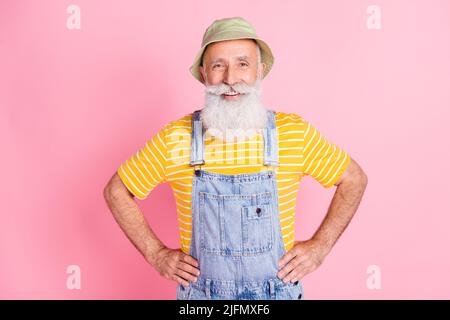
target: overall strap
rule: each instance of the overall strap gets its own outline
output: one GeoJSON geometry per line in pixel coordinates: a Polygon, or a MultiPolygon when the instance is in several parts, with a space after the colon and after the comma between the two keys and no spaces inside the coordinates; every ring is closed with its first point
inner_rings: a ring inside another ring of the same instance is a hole
{"type": "Polygon", "coordinates": [[[264,143],[264,166],[279,166],[278,157],[278,146],[277,142],[276,121],[276,112],[272,110],[268,110],[268,122],[266,128],[263,129],[264,143]]]}
{"type": "MultiPolygon", "coordinates": [[[[268,119],[266,128],[263,129],[264,145],[264,166],[279,166],[278,157],[278,149],[276,127],[275,111],[271,110],[268,110],[268,119]]],[[[205,132],[200,119],[200,114],[201,110],[195,110],[192,116],[191,150],[191,154],[190,165],[192,166],[205,164],[204,157],[204,136],[205,132]]]]}
{"type": "Polygon", "coordinates": [[[205,163],[204,158],[204,132],[201,120],[200,119],[200,110],[195,110],[192,115],[192,121],[191,144],[191,152],[190,165],[193,166],[203,164],[205,163]]]}

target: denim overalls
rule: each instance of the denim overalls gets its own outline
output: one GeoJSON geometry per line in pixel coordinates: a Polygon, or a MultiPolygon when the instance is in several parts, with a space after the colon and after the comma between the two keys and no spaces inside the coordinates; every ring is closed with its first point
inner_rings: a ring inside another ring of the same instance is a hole
{"type": "MultiPolygon", "coordinates": [[[[277,276],[279,260],[286,251],[283,242],[279,218],[278,193],[275,171],[271,169],[252,174],[221,174],[205,171],[197,166],[204,164],[204,131],[198,110],[193,113],[192,120],[191,165],[194,170],[192,193],[192,235],[190,249],[190,255],[199,261],[200,276],[196,282],[190,282],[186,288],[179,284],[177,286],[177,299],[197,300],[202,299],[240,300],[245,299],[255,300],[280,299],[303,299],[303,289],[301,281],[285,284],[277,276]]],[[[268,109],[268,125],[263,129],[264,145],[264,166],[278,166],[278,152],[275,119],[275,112],[268,109]]]]}

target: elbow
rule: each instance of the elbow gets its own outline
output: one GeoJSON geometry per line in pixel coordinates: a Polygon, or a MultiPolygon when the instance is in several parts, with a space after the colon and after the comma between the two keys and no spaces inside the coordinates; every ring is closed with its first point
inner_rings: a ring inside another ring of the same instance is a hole
{"type": "Polygon", "coordinates": [[[114,199],[118,197],[117,192],[115,185],[115,174],[108,182],[104,188],[103,191],[103,196],[106,202],[109,203],[113,201],[114,199]]]}
{"type": "Polygon", "coordinates": [[[344,181],[346,182],[350,183],[349,184],[364,190],[366,187],[368,183],[368,177],[366,173],[361,169],[354,171],[353,174],[348,177],[349,178],[344,181]]]}
{"type": "Polygon", "coordinates": [[[368,182],[368,178],[367,174],[363,171],[361,171],[361,183],[364,187],[365,188],[367,186],[368,182]]]}
{"type": "Polygon", "coordinates": [[[134,195],[130,193],[121,180],[117,173],[115,173],[108,183],[106,185],[103,190],[103,196],[106,202],[108,203],[119,200],[125,198],[129,198],[133,199],[134,195]]]}
{"type": "Polygon", "coordinates": [[[113,195],[111,183],[111,181],[109,181],[106,185],[103,190],[103,197],[108,204],[111,200],[112,200],[114,196],[113,195]]]}
{"type": "Polygon", "coordinates": [[[364,192],[367,186],[368,182],[368,178],[367,174],[363,171],[362,170],[357,174],[356,184],[362,192],[364,192]]]}

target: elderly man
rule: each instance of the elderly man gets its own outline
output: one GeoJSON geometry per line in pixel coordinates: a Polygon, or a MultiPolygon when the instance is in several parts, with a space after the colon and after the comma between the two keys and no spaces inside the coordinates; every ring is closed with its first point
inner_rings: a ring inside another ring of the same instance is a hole
{"type": "Polygon", "coordinates": [[[149,263],[164,277],[177,282],[177,299],[303,299],[302,277],[316,269],[323,261],[356,212],[367,184],[367,177],[358,164],[341,148],[325,139],[312,125],[299,115],[265,108],[261,101],[261,81],[271,69],[274,59],[269,46],[257,36],[252,26],[244,18],[235,17],[217,20],[206,30],[201,48],[190,70],[194,77],[205,85],[205,106],[166,125],[139,150],[121,165],[104,189],[104,196],[118,224],[149,263]],[[160,241],[147,223],[134,198],[145,199],[156,185],[167,181],[172,187],[176,201],[181,248],[170,249],[160,241]],[[294,236],[296,199],[300,180],[303,175],[310,175],[326,188],[337,186],[326,216],[315,234],[308,241],[296,241],[294,236]]]}

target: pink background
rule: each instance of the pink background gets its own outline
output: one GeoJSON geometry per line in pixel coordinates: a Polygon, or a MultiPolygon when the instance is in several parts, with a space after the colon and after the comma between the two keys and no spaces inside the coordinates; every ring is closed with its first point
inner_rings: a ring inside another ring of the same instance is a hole
{"type": "MultiPolygon", "coordinates": [[[[450,5],[448,1],[233,1],[221,2],[201,1],[30,1],[2,0],[0,4],[0,115],[1,158],[0,298],[87,299],[174,299],[176,283],[162,278],[147,264],[121,231],[107,208],[102,196],[103,187],[122,161],[128,158],[165,124],[201,106],[203,99],[203,86],[190,75],[188,69],[200,45],[204,30],[214,19],[243,15],[272,47],[276,59],[273,69],[264,82],[264,102],[279,111],[298,113],[312,123],[328,138],[348,151],[368,174],[369,182],[363,201],[354,219],[322,266],[304,279],[306,299],[450,298],[450,235],[449,174],[450,58],[450,5]],[[77,264],[81,269],[81,290],[69,290],[66,286],[66,267],[77,264]],[[366,8],[373,3],[381,7],[381,30],[368,30],[366,8]],[[66,9],[72,3],[81,8],[81,30],[68,30],[66,9]],[[381,267],[381,290],[371,290],[366,287],[367,269],[371,264],[381,267]]],[[[325,214],[335,189],[325,189],[308,176],[302,181],[297,210],[297,239],[308,239],[325,214]]],[[[169,186],[165,184],[157,187],[146,201],[139,202],[152,227],[168,246],[179,247],[175,202],[169,186]]]]}

